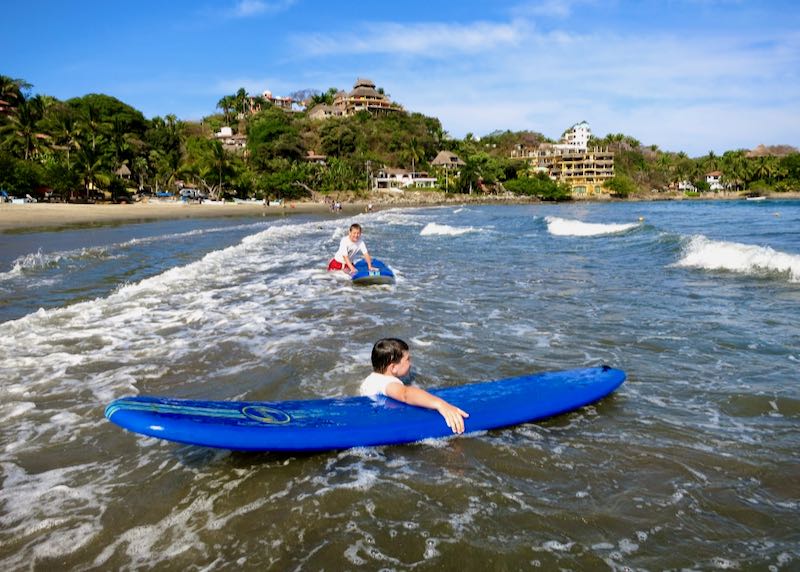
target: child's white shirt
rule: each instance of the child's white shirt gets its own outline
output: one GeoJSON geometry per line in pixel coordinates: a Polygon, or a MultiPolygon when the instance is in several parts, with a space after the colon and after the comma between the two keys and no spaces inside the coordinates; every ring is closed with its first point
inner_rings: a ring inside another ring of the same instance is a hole
{"type": "Polygon", "coordinates": [[[365,396],[386,395],[386,389],[389,384],[394,383],[403,383],[400,379],[394,376],[382,374],[377,372],[373,372],[366,378],[365,378],[360,387],[360,395],[365,396]]]}

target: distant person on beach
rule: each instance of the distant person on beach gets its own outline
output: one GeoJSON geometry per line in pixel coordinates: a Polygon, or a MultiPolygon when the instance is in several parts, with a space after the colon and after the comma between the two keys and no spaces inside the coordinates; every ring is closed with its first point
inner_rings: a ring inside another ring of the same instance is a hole
{"type": "Polygon", "coordinates": [[[375,270],[372,264],[372,259],[368,252],[364,242],[361,238],[362,232],[362,228],[359,224],[355,223],[350,226],[348,235],[342,238],[338,249],[334,256],[330,261],[328,267],[328,271],[342,270],[351,274],[355,273],[355,268],[353,260],[354,256],[360,252],[363,256],[367,263],[369,270],[375,270]]]}
{"type": "Polygon", "coordinates": [[[470,417],[468,413],[438,397],[420,388],[404,384],[399,378],[407,375],[410,371],[411,361],[409,346],[405,341],[395,338],[385,338],[377,341],[373,347],[371,357],[373,372],[362,383],[360,387],[360,394],[366,396],[384,395],[410,405],[435,410],[441,414],[449,428],[455,433],[460,434],[464,432],[464,418],[470,417]]]}

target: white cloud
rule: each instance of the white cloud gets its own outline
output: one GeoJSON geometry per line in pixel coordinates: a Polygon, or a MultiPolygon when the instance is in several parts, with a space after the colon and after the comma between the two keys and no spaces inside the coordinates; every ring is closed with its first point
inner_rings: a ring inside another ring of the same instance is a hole
{"type": "Polygon", "coordinates": [[[239,0],[229,14],[230,17],[237,18],[246,18],[266,13],[276,13],[288,9],[296,0],[279,0],[275,1],[257,0],[239,0]]]}
{"type": "Polygon", "coordinates": [[[309,56],[367,54],[400,55],[412,55],[434,58],[439,58],[458,53],[473,53],[518,45],[525,35],[525,26],[521,21],[508,23],[475,22],[467,25],[432,23],[423,23],[411,25],[381,22],[371,23],[356,32],[336,34],[297,35],[294,41],[300,50],[309,56]]]}

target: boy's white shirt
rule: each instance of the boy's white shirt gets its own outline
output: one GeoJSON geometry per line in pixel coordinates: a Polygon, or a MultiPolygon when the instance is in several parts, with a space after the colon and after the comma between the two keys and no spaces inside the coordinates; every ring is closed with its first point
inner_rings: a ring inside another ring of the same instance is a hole
{"type": "Polygon", "coordinates": [[[343,263],[345,254],[352,262],[355,254],[360,251],[363,254],[368,254],[366,246],[363,240],[361,239],[355,243],[350,240],[349,236],[346,236],[341,239],[339,247],[333,258],[338,262],[343,263]]]}
{"type": "Polygon", "coordinates": [[[398,378],[394,376],[374,372],[364,379],[360,387],[360,395],[365,396],[386,395],[386,387],[392,383],[400,383],[402,386],[402,381],[398,378]]]}

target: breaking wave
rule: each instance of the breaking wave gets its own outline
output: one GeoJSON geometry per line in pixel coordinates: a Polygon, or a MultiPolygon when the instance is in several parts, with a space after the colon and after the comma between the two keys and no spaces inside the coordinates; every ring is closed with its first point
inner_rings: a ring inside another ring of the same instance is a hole
{"type": "Polygon", "coordinates": [[[544,218],[547,224],[548,232],[553,235],[560,236],[596,236],[620,233],[628,231],[641,225],[638,223],[620,223],[614,224],[588,223],[580,221],[550,216],[544,218]]]}
{"type": "Polygon", "coordinates": [[[477,232],[481,230],[473,227],[457,227],[435,223],[428,223],[420,232],[420,236],[457,236],[473,232],[477,232]]]}
{"type": "Polygon", "coordinates": [[[673,266],[705,269],[706,270],[723,270],[743,274],[762,276],[770,274],[779,274],[788,276],[790,282],[800,282],[800,255],[781,252],[767,246],[760,246],[713,240],[701,235],[695,235],[690,238],[683,249],[683,257],[673,266]]]}

